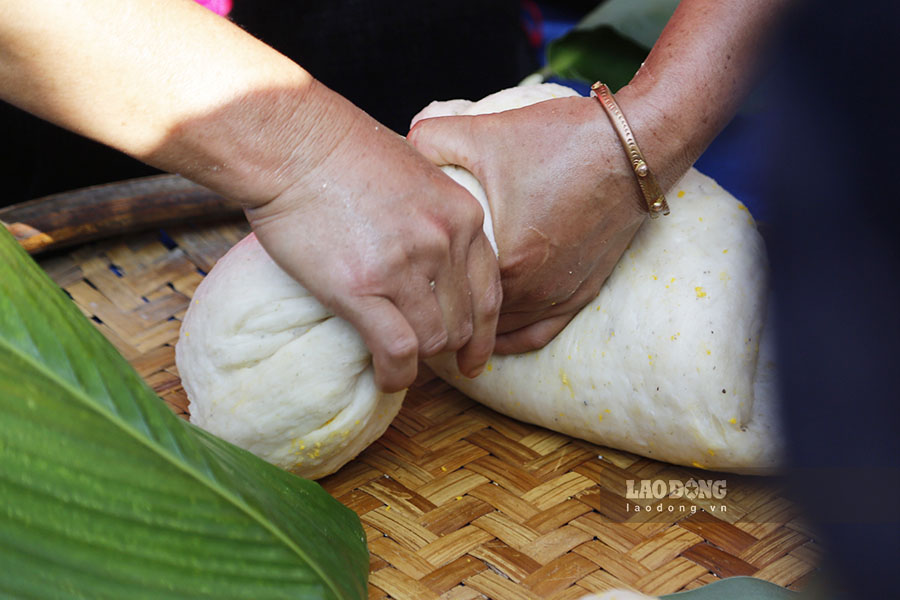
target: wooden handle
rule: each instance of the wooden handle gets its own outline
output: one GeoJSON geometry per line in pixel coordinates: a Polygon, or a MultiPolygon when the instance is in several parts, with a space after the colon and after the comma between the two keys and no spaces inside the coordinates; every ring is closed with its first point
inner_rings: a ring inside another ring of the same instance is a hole
{"type": "Polygon", "coordinates": [[[30,254],[34,254],[120,234],[192,221],[219,220],[234,217],[242,213],[241,205],[177,175],[161,175],[90,187],[52,195],[0,209],[0,220],[30,254]]]}

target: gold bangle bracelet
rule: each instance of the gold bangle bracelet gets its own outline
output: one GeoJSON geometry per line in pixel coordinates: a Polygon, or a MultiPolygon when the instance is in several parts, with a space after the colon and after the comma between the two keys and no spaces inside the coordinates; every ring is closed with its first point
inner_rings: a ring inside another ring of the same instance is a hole
{"type": "Polygon", "coordinates": [[[660,214],[668,215],[670,211],[665,196],[656,179],[651,172],[637,144],[627,121],[607,85],[597,81],[591,88],[591,96],[596,97],[606,112],[616,131],[634,171],[638,183],[647,205],[651,218],[657,218],[660,214]]]}

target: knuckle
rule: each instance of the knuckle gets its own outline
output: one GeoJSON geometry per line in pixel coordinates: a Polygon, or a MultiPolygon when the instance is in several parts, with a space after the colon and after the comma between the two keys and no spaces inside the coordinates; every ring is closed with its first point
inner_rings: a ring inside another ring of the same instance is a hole
{"type": "Polygon", "coordinates": [[[396,281],[398,274],[405,270],[413,257],[395,244],[385,245],[383,252],[364,257],[348,267],[343,273],[338,275],[342,280],[340,284],[349,295],[358,296],[391,296],[393,291],[396,287],[396,281]]]}
{"type": "Polygon", "coordinates": [[[335,274],[335,277],[339,279],[338,287],[349,295],[354,296],[360,296],[379,295],[384,281],[383,270],[380,264],[367,262],[355,265],[351,268],[346,270],[342,273],[335,274]]]}
{"type": "Polygon", "coordinates": [[[419,346],[419,355],[424,358],[428,358],[434,356],[444,350],[448,346],[449,337],[448,332],[443,328],[440,330],[433,333],[424,340],[419,346]]]}
{"type": "Polygon", "coordinates": [[[454,333],[448,341],[447,346],[448,349],[453,351],[458,350],[467,344],[474,334],[474,327],[470,318],[457,325],[454,329],[454,333]]]}
{"type": "Polygon", "coordinates": [[[475,309],[487,315],[491,318],[499,314],[502,305],[503,295],[502,287],[498,279],[485,288],[478,301],[475,309]]]}
{"type": "Polygon", "coordinates": [[[449,255],[451,247],[451,237],[447,228],[436,218],[424,219],[415,230],[403,241],[403,245],[406,261],[421,259],[425,256],[430,258],[449,255]]]}
{"type": "Polygon", "coordinates": [[[482,233],[484,221],[484,212],[479,202],[473,198],[469,198],[467,202],[461,203],[461,209],[463,213],[463,221],[468,230],[473,232],[473,238],[479,234],[482,233]]]}
{"type": "Polygon", "coordinates": [[[441,256],[446,256],[450,254],[452,245],[452,238],[444,228],[435,227],[430,236],[431,246],[436,253],[441,256]]]}
{"type": "Polygon", "coordinates": [[[460,242],[465,241],[466,245],[471,244],[474,239],[483,232],[484,213],[479,202],[460,186],[459,193],[452,200],[452,204],[448,205],[449,212],[448,217],[448,228],[452,233],[453,237],[457,238],[460,242]]]}
{"type": "Polygon", "coordinates": [[[384,349],[386,356],[393,362],[406,362],[416,357],[418,353],[418,343],[415,337],[406,335],[398,336],[385,342],[384,349]]]}

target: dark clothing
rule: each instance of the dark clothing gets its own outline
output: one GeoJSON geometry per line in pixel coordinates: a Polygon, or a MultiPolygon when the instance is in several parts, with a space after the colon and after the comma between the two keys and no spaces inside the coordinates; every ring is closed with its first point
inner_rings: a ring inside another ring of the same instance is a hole
{"type": "Polygon", "coordinates": [[[840,575],[853,598],[895,598],[900,585],[900,519],[896,510],[900,489],[900,390],[896,381],[900,335],[900,221],[896,213],[895,169],[900,162],[898,147],[900,90],[892,85],[900,55],[897,39],[900,6],[895,3],[809,3],[791,23],[777,65],[781,94],[771,134],[772,162],[766,177],[772,186],[767,202],[775,216],[770,248],[777,302],[779,362],[794,487],[806,516],[815,523],[831,562],[823,570],[840,575]]]}

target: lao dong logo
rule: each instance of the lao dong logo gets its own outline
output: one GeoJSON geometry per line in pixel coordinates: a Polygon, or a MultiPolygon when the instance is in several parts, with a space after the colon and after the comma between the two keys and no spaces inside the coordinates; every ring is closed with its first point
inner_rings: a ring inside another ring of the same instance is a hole
{"type": "MultiPolygon", "coordinates": [[[[725,480],[696,480],[692,478],[685,482],[678,480],[664,480],[660,479],[650,480],[626,480],[626,499],[631,500],[660,500],[665,499],[674,500],[685,499],[689,501],[710,499],[719,500],[725,498],[727,491],[727,485],[725,480]]],[[[698,510],[698,506],[692,503],[672,503],[662,502],[650,504],[628,502],[626,506],[626,512],[657,512],[661,513],[686,512],[694,513],[698,510]]],[[[705,508],[710,512],[727,512],[727,505],[708,504],[705,508]]]]}
{"type": "Polygon", "coordinates": [[[635,490],[635,480],[626,480],[626,499],[661,499],[667,497],[674,499],[685,498],[689,500],[700,499],[723,499],[727,493],[725,480],[696,480],[692,478],[686,482],[678,480],[641,480],[639,487],[635,490]]]}

